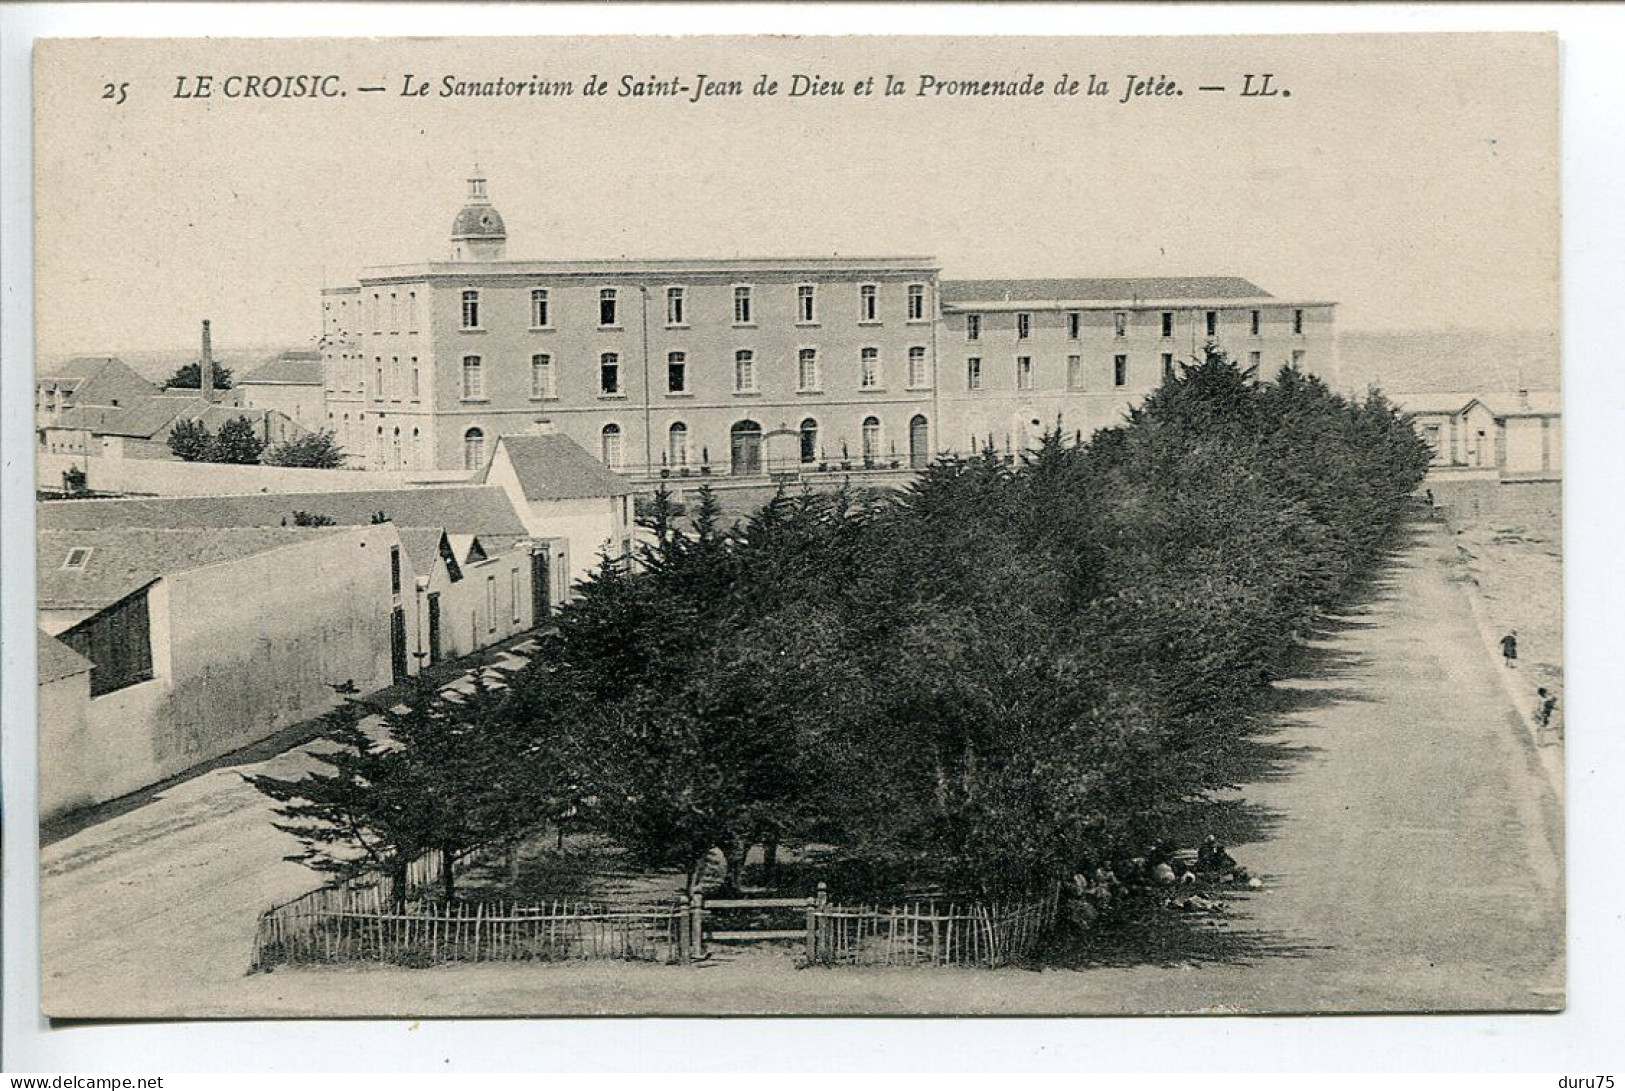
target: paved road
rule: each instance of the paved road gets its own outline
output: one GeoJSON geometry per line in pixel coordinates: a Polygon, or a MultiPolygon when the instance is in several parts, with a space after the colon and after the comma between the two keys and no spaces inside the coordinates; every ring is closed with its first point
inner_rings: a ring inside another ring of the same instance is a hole
{"type": "Polygon", "coordinates": [[[105,1014],[206,1009],[213,1013],[451,1014],[631,1011],[700,1012],[1098,1012],[1475,1010],[1556,1008],[1562,1005],[1561,806],[1510,704],[1460,588],[1449,581],[1433,531],[1400,559],[1367,609],[1342,621],[1324,643],[1318,665],[1283,690],[1282,730],[1269,741],[1274,761],[1247,790],[1233,850],[1267,885],[1234,905],[1230,923],[1193,958],[1173,964],[1044,971],[793,970],[785,957],[745,956],[700,969],[601,964],[291,971],[242,978],[256,909],[309,885],[300,868],[276,864],[261,805],[221,773],[111,824],[85,831],[47,850],[45,889],[47,996],[54,1011],[105,1014]]]}

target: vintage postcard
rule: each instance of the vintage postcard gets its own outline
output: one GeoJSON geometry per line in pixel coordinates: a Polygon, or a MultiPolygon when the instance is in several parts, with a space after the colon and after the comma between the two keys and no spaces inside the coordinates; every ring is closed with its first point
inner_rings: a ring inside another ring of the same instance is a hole
{"type": "Polygon", "coordinates": [[[1539,33],[1190,38],[822,37],[42,40],[35,51],[37,601],[43,1004],[48,1017],[1043,1014],[1557,1011],[1565,1004],[1557,39],[1539,33]]]}

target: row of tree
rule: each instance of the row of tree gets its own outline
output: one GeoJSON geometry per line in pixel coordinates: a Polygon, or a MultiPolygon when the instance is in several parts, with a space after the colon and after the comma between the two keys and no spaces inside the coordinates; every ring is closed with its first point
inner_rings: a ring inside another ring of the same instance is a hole
{"type": "Polygon", "coordinates": [[[200,420],[182,419],[175,422],[168,437],[168,445],[172,453],[182,461],[239,464],[260,464],[289,467],[318,468],[340,468],[346,457],[331,431],[312,432],[282,443],[268,445],[259,436],[254,424],[244,415],[222,423],[218,432],[213,432],[200,420]]]}
{"type": "Polygon", "coordinates": [[[862,502],[849,493],[781,495],[738,525],[727,528],[710,493],[683,519],[663,493],[646,513],[647,543],[632,563],[606,563],[561,615],[541,654],[507,686],[452,701],[423,686],[386,717],[388,742],[360,730],[360,704],[335,712],[332,771],[294,781],[260,778],[317,868],[393,868],[428,848],[447,853],[514,838],[571,808],[650,865],[689,869],[715,846],[737,867],[750,847],[816,842],[834,846],[851,882],[940,884],[969,893],[1007,892],[1148,846],[1211,805],[1216,792],[1236,784],[1271,682],[1284,674],[1317,618],[1355,592],[1391,542],[1428,462],[1425,444],[1380,395],[1352,401],[1290,368],[1264,383],[1212,350],[1157,390],[1121,424],[1077,443],[1056,430],[1020,461],[993,453],[937,461],[900,495],[862,502]]]}

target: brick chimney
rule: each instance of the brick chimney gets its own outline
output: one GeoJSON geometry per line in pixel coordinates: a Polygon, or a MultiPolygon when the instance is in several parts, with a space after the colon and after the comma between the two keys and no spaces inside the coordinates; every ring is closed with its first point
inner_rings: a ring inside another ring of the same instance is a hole
{"type": "Polygon", "coordinates": [[[206,319],[202,320],[201,338],[201,349],[199,361],[200,396],[207,400],[214,400],[215,364],[212,354],[210,321],[206,319]]]}

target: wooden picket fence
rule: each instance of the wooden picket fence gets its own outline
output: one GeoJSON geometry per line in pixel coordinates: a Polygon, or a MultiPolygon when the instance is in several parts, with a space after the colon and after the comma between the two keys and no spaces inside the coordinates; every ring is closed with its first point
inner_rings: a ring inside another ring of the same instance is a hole
{"type": "Polygon", "coordinates": [[[613,959],[668,962],[687,960],[688,912],[679,900],[665,906],[615,906],[567,901],[524,904],[503,901],[443,902],[417,900],[397,909],[382,886],[324,888],[260,915],[252,968],[267,969],[278,964],[368,961],[430,966],[447,962],[552,961],[571,959],[613,959]]]}
{"type": "Polygon", "coordinates": [[[808,909],[807,961],[810,965],[963,966],[997,968],[1030,956],[1053,928],[1059,909],[1059,887],[1050,892],[1021,901],[963,905],[930,902],[892,906],[836,906],[820,901],[808,909]]]}

